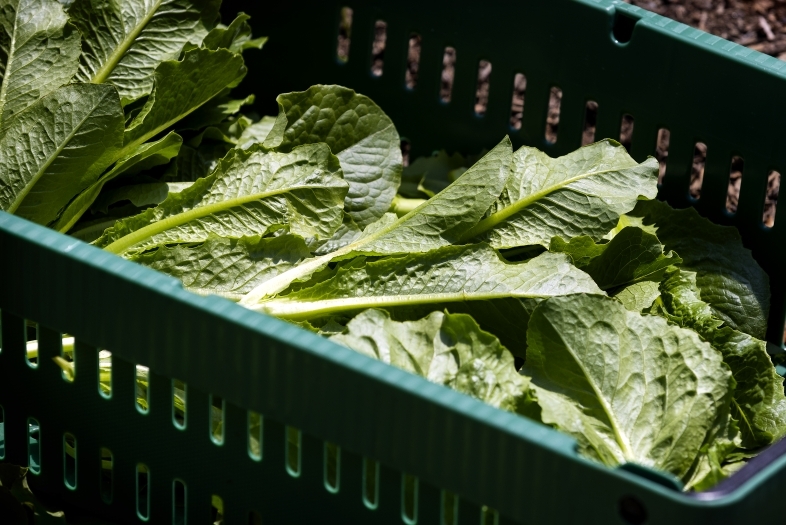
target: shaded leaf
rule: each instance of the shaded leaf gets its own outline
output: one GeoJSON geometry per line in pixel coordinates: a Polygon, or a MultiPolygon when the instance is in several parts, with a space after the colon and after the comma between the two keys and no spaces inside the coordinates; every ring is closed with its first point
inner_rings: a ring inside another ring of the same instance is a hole
{"type": "Polygon", "coordinates": [[[434,312],[420,320],[405,322],[395,322],[385,311],[370,309],[359,314],[347,324],[345,333],[333,334],[330,339],[359,352],[479,399],[490,405],[504,410],[515,411],[519,400],[526,390],[526,380],[516,372],[513,357],[493,334],[483,331],[469,315],[434,312]]]}

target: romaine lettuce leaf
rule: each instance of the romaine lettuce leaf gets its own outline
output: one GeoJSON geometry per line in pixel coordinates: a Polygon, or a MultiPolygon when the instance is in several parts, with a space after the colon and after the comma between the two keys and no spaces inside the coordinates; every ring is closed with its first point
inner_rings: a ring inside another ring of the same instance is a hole
{"type": "Polygon", "coordinates": [[[527,332],[528,350],[522,373],[529,378],[541,410],[542,421],[574,436],[583,454],[611,466],[631,462],[666,471],[681,479],[686,479],[701,455],[703,445],[728,427],[734,381],[719,352],[691,331],[667,323],[665,319],[627,311],[622,304],[609,298],[579,294],[551,298],[540,303],[532,314],[527,332]]]}
{"type": "Polygon", "coordinates": [[[211,236],[204,242],[193,245],[189,244],[179,244],[171,246],[161,246],[131,258],[137,262],[168,274],[181,280],[187,289],[200,294],[215,294],[236,300],[260,283],[287,270],[311,255],[305,241],[300,237],[292,235],[281,235],[276,237],[262,238],[258,236],[233,239],[211,236]]]}
{"type": "Polygon", "coordinates": [[[603,294],[590,277],[573,266],[566,255],[547,252],[525,263],[507,263],[487,244],[464,246],[448,246],[427,253],[388,257],[373,261],[358,257],[332,271],[328,270],[314,277],[314,283],[304,283],[293,290],[258,304],[256,310],[286,319],[305,320],[337,315],[350,315],[367,308],[385,308],[398,320],[419,318],[435,310],[446,310],[471,314],[482,328],[495,334],[512,352],[523,357],[525,341],[523,337],[529,313],[540,300],[552,296],[583,292],[603,294]]]}
{"type": "Polygon", "coordinates": [[[291,232],[302,237],[329,238],[342,223],[342,203],[347,190],[338,160],[324,143],[295,148],[289,153],[271,152],[257,145],[247,150],[233,150],[208,177],[199,180],[180,193],[172,194],[161,204],[136,216],[120,220],[94,243],[110,252],[129,255],[162,244],[206,242],[210,235],[233,238],[266,234],[287,226],[291,232]]]}
{"type": "Polygon", "coordinates": [[[527,389],[527,380],[516,372],[513,357],[495,336],[482,330],[469,315],[434,312],[419,320],[404,322],[393,321],[385,311],[370,309],[360,313],[347,324],[345,333],[333,335],[330,339],[359,352],[479,399],[492,406],[514,412],[527,389]]]}
{"type": "Polygon", "coordinates": [[[490,214],[463,235],[464,240],[485,240],[497,249],[533,245],[549,246],[552,237],[559,236],[565,239],[581,236],[588,236],[597,241],[617,224],[620,215],[633,209],[639,197],[654,198],[657,193],[658,162],[651,157],[641,164],[632,159],[620,144],[612,140],[605,140],[583,147],[556,160],[534,148],[524,146],[513,155],[511,176],[490,214]]]}
{"type": "Polygon", "coordinates": [[[668,278],[661,283],[661,296],[655,303],[651,311],[681,326],[692,329],[721,353],[724,361],[730,368],[736,383],[732,405],[732,415],[738,422],[742,437],[745,448],[754,448],[770,444],[786,434],[786,397],[784,393],[783,378],[777,374],[770,358],[766,351],[766,343],[728,326],[715,315],[715,311],[701,299],[695,272],[675,268],[671,270],[668,278]]]}
{"type": "Polygon", "coordinates": [[[8,127],[10,119],[16,114],[70,81],[77,70],[81,51],[81,39],[79,33],[68,18],[61,5],[55,0],[3,0],[0,4],[0,135],[8,127]]]}
{"type": "Polygon", "coordinates": [[[345,87],[316,85],[303,92],[283,94],[278,97],[279,113],[276,123],[265,141],[265,146],[287,151],[296,146],[324,141],[338,157],[350,188],[345,201],[346,210],[361,228],[375,221],[387,212],[400,184],[402,167],[402,159],[399,136],[392,121],[372,100],[345,87]]]}
{"type": "Polygon", "coordinates": [[[218,21],[220,0],[161,0],[157,1],[137,0],[74,0],[69,9],[71,19],[83,36],[83,51],[76,80],[87,83],[110,83],[118,89],[123,105],[150,94],[154,84],[154,71],[163,61],[176,60],[187,43],[199,44],[218,21]]]}
{"type": "Polygon", "coordinates": [[[657,201],[641,201],[629,215],[642,219],[644,225],[656,227],[658,238],[667,250],[674,250],[683,261],[681,265],[682,269],[696,272],[696,284],[700,292],[700,298],[710,306],[716,317],[735,329],[760,339],[765,337],[769,311],[770,293],[768,276],[754,260],[749,250],[743,247],[740,235],[736,228],[716,225],[701,217],[695,209],[675,210],[667,204],[657,201]]]}
{"type": "Polygon", "coordinates": [[[51,223],[74,196],[92,184],[122,148],[123,114],[115,88],[106,85],[72,84],[60,88],[37,101],[13,119],[12,123],[0,139],[0,208],[41,224],[51,223]]]}
{"type": "Polygon", "coordinates": [[[453,244],[484,215],[501,191],[509,175],[509,159],[513,148],[507,136],[502,142],[447,188],[408,214],[395,220],[384,222],[382,226],[331,253],[309,260],[254,289],[242,299],[242,304],[253,309],[263,300],[283,291],[293,282],[306,279],[332,261],[359,255],[386,255],[416,253],[423,253],[453,244]]]}

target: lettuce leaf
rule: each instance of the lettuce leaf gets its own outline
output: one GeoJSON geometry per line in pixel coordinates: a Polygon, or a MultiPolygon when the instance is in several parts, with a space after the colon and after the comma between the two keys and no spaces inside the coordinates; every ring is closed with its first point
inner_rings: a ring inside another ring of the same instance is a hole
{"type": "Polygon", "coordinates": [[[329,238],[342,223],[341,203],[347,190],[338,161],[325,144],[314,144],[293,149],[290,153],[271,152],[259,146],[244,150],[233,150],[210,175],[178,193],[170,195],[163,203],[136,216],[120,220],[94,243],[114,253],[131,255],[161,244],[205,242],[211,235],[233,238],[266,234],[287,226],[291,232],[304,237],[329,238]]]}
{"type": "Polygon", "coordinates": [[[7,127],[12,117],[61,86],[69,82],[77,70],[81,51],[81,41],[80,34],[69,20],[61,5],[55,0],[4,0],[0,9],[0,136],[7,127]]]}
{"type": "Polygon", "coordinates": [[[546,299],[534,309],[527,332],[528,350],[522,374],[528,377],[540,408],[542,421],[574,436],[583,454],[610,466],[631,462],[666,471],[683,480],[689,477],[706,443],[727,432],[734,381],[720,354],[692,331],[668,324],[665,319],[629,312],[618,302],[605,297],[580,294],[546,299]]]}
{"type": "Polygon", "coordinates": [[[360,227],[364,227],[379,218],[387,212],[400,184],[402,167],[402,160],[399,135],[389,117],[367,97],[341,86],[326,86],[316,85],[303,92],[283,94],[278,96],[279,114],[272,130],[265,140],[265,146],[285,151],[299,145],[325,141],[339,159],[346,179],[350,186],[345,202],[347,212],[360,227]]]}
{"type": "Polygon", "coordinates": [[[548,247],[552,237],[559,236],[566,239],[584,235],[598,240],[617,224],[619,216],[633,209],[640,195],[649,199],[656,197],[658,164],[652,157],[639,164],[630,157],[624,147],[612,140],[606,140],[583,147],[555,160],[535,148],[523,147],[512,156],[511,176],[489,215],[464,234],[463,240],[485,240],[498,249],[532,245],[548,247]]]}
{"type": "Polygon", "coordinates": [[[329,339],[359,352],[479,399],[495,407],[515,412],[527,389],[527,380],[516,372],[512,356],[496,337],[482,330],[469,315],[434,312],[419,320],[404,322],[393,321],[385,311],[370,309],[360,313],[347,324],[345,333],[333,335],[329,339]]]}
{"type": "Polygon", "coordinates": [[[770,299],[769,278],[753,258],[750,251],[743,247],[740,235],[736,228],[716,225],[700,216],[693,207],[678,211],[659,201],[641,201],[629,215],[640,219],[644,225],[656,227],[657,237],[666,249],[675,251],[683,261],[680,268],[696,273],[696,282],[701,300],[707,303],[716,317],[735,329],[760,339],[765,338],[770,299]]]}

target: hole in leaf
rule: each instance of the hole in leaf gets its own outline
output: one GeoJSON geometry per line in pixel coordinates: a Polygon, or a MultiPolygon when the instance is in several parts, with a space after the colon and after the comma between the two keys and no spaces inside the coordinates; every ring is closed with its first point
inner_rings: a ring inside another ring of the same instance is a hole
{"type": "Polygon", "coordinates": [[[421,52],[421,36],[418,34],[412,34],[409,39],[408,43],[407,64],[407,68],[405,74],[405,86],[412,91],[416,87],[418,80],[419,65],[421,52]]]}
{"type": "Polygon", "coordinates": [[[136,406],[138,411],[143,414],[147,414],[149,411],[149,368],[142,365],[136,365],[135,381],[136,395],[136,406]]]}
{"type": "Polygon", "coordinates": [[[764,207],[762,220],[765,226],[772,228],[775,223],[776,210],[778,199],[781,178],[781,174],[777,171],[771,170],[768,175],[767,191],[765,197],[764,207]]]}
{"type": "Polygon", "coordinates": [[[598,103],[589,99],[585,106],[585,115],[582,136],[582,146],[590,144],[595,142],[595,137],[597,121],[598,107],[598,103]]]}
{"type": "Polygon", "coordinates": [[[490,90],[490,77],[492,70],[492,63],[486,60],[481,60],[479,63],[478,70],[476,94],[474,110],[477,116],[484,116],[487,110],[490,90]]]}
{"type": "Polygon", "coordinates": [[[562,90],[555,86],[550,89],[548,108],[545,132],[545,141],[549,144],[553,144],[557,142],[558,137],[560,114],[560,110],[562,95],[562,90]]]}
{"type": "Polygon", "coordinates": [[[727,193],[726,206],[726,211],[731,214],[735,214],[737,212],[743,172],[744,168],[744,159],[739,156],[733,156],[731,160],[729,181],[727,193]]]}
{"type": "Polygon", "coordinates": [[[379,20],[375,22],[374,33],[374,39],[372,45],[371,74],[376,77],[382,77],[384,65],[384,56],[386,44],[387,30],[387,25],[385,21],[379,20]]]}
{"type": "Polygon", "coordinates": [[[455,66],[457,57],[455,48],[451,47],[446,47],[443,54],[443,67],[441,75],[440,96],[440,100],[444,103],[450,103],[452,96],[452,92],[455,76],[455,66]]]}
{"type": "Polygon", "coordinates": [[[498,525],[499,517],[497,511],[484,505],[481,508],[481,525],[498,525]]]}
{"type": "Polygon", "coordinates": [[[214,494],[211,498],[211,522],[214,523],[218,522],[221,523],[223,522],[224,510],[224,503],[222,498],[214,494]]]}
{"type": "Polygon", "coordinates": [[[40,451],[41,431],[39,423],[35,418],[28,418],[28,465],[30,472],[37,475],[41,473],[41,462],[40,451]]]}
{"type": "Polygon", "coordinates": [[[177,429],[186,429],[186,417],[187,387],[184,382],[176,379],[172,379],[173,411],[173,423],[177,429]]]}
{"type": "Polygon", "coordinates": [[[353,11],[350,7],[343,7],[340,11],[338,29],[338,38],[336,54],[337,58],[340,63],[345,63],[348,61],[349,57],[353,11]]]}
{"type": "Polygon", "coordinates": [[[702,142],[696,142],[694,149],[694,155],[691,170],[689,192],[690,196],[694,199],[699,199],[701,195],[707,152],[707,145],[702,142]]]}
{"type": "Polygon", "coordinates": [[[622,116],[620,128],[620,144],[625,148],[628,153],[630,153],[634,128],[634,117],[627,113],[622,116]]]}
{"type": "Polygon", "coordinates": [[[112,352],[105,350],[101,350],[98,354],[98,391],[101,396],[107,399],[111,399],[112,387],[112,352]]]}
{"type": "Polygon", "coordinates": [[[291,427],[286,427],[286,436],[286,469],[289,474],[294,477],[299,477],[301,473],[301,433],[298,429],[291,427]]]}
{"type": "Polygon", "coordinates": [[[413,525],[417,522],[418,500],[418,478],[407,474],[402,474],[402,520],[409,525],[413,525]]]}
{"type": "Polygon", "coordinates": [[[248,451],[251,458],[257,461],[261,461],[263,456],[263,419],[261,415],[252,411],[248,411],[248,451]]]}
{"type": "Polygon", "coordinates": [[[527,81],[525,75],[521,73],[516,73],[514,76],[513,88],[511,104],[510,127],[515,130],[520,130],[522,126],[523,114],[524,107],[527,81]]]}
{"type": "Polygon", "coordinates": [[[363,472],[363,501],[366,507],[373,510],[377,508],[378,504],[379,482],[379,464],[375,461],[365,458],[364,457],[363,472]]]}
{"type": "Polygon", "coordinates": [[[459,498],[453,493],[446,491],[441,491],[441,525],[458,525],[458,508],[459,498]]]}
{"type": "Polygon", "coordinates": [[[659,163],[659,172],[658,185],[662,184],[664,178],[666,173],[666,166],[667,164],[670,140],[670,131],[665,128],[660,128],[658,131],[656,143],[655,156],[659,163]]]}
{"type": "Polygon", "coordinates": [[[173,525],[186,525],[186,485],[180,480],[175,479],[173,483],[173,525]]]}
{"type": "Polygon", "coordinates": [[[136,486],[137,500],[137,514],[140,519],[145,521],[149,518],[150,512],[149,502],[150,498],[150,473],[148,467],[140,462],[137,466],[136,486]]]}
{"type": "Polygon", "coordinates": [[[101,448],[100,453],[101,468],[100,489],[102,500],[107,503],[111,503],[113,495],[113,456],[110,450],[106,448],[101,448]]]}
{"type": "Polygon", "coordinates": [[[210,414],[211,418],[210,435],[213,442],[219,445],[223,443],[224,439],[224,401],[220,397],[210,395],[210,414]]]}
{"type": "Polygon", "coordinates": [[[70,489],[76,489],[77,485],[77,443],[75,438],[71,433],[66,433],[63,440],[64,452],[64,484],[70,489]]]}
{"type": "Polygon", "coordinates": [[[340,447],[332,443],[325,442],[324,451],[324,481],[326,489],[332,493],[338,493],[340,480],[340,456],[341,452],[340,447]]]}

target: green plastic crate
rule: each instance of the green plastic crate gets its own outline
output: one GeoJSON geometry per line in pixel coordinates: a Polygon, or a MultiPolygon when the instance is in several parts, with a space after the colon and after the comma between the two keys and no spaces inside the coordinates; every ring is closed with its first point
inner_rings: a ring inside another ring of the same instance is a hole
{"type": "MultiPolygon", "coordinates": [[[[368,358],[284,322],[254,313],[217,297],[198,297],[183,290],[178,281],[21,219],[0,212],[0,306],[2,325],[0,368],[1,460],[36,466],[30,482],[33,489],[65,504],[120,523],[210,523],[214,495],[223,501],[225,523],[304,524],[322,523],[459,524],[777,523],[783,519],[778,497],[786,488],[786,461],[782,444],[771,449],[712,492],[693,497],[675,490],[667,477],[633,467],[609,469],[578,456],[572,438],[368,358]],[[67,382],[51,358],[59,354],[62,332],[76,336],[76,379],[67,382]],[[98,393],[97,350],[110,349],[114,358],[111,397],[98,393]],[[135,404],[135,364],[150,367],[149,411],[142,413],[135,404]],[[248,411],[263,414],[262,458],[251,457],[248,446],[248,411]],[[186,428],[176,425],[172,400],[173,377],[187,384],[186,428]],[[35,369],[25,359],[26,324],[37,323],[40,355],[35,369]],[[220,445],[211,438],[210,409],[223,403],[224,438],[220,445]],[[102,472],[101,448],[112,452],[111,477],[102,472]],[[76,440],[76,460],[64,454],[66,432],[76,440]],[[340,447],[337,463],[332,461],[326,442],[340,447]]],[[[599,102],[597,137],[618,137],[623,113],[635,117],[631,154],[639,161],[654,151],[657,129],[671,130],[669,158],[661,196],[677,207],[692,205],[715,222],[736,225],[771,279],[770,342],[781,347],[786,283],[777,265],[784,259],[784,225],[765,228],[761,219],[769,170],[786,170],[786,106],[779,95],[786,90],[785,63],[620,2],[608,0],[521,1],[516,3],[396,2],[304,0],[296,3],[225,3],[224,12],[250,11],[257,32],[272,37],[264,52],[246,54],[251,73],[246,88],[258,94],[259,111],[275,114],[274,95],[320,83],[342,83],[372,97],[393,119],[400,133],[411,141],[413,157],[441,148],[471,152],[496,144],[507,132],[516,144],[531,144],[558,156],[579,147],[586,100],[599,102]],[[687,189],[695,142],[709,145],[701,200],[691,201],[687,189]],[[746,159],[738,212],[732,216],[724,211],[731,156],[746,159]],[[454,46],[458,55],[452,101],[443,105],[438,97],[443,47],[454,46]],[[483,118],[473,114],[477,67],[481,59],[492,61],[489,106],[483,118]],[[372,29],[378,19],[387,22],[387,46],[382,77],[370,75],[372,29]],[[422,36],[419,82],[413,91],[404,87],[407,41],[413,32],[422,36]],[[550,145],[543,141],[549,89],[563,89],[558,140],[550,145]],[[508,127],[514,74],[526,74],[527,90],[521,130],[508,127]],[[344,4],[353,8],[350,54],[345,64],[335,58],[340,12],[344,4]]]]}

